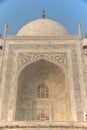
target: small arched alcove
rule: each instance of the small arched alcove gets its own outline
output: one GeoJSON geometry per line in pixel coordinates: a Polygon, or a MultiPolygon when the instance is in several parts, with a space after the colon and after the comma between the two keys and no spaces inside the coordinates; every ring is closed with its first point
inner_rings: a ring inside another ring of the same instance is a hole
{"type": "Polygon", "coordinates": [[[58,66],[53,63],[46,60],[40,59],[42,60],[39,60],[26,66],[21,72],[18,79],[18,85],[17,96],[16,107],[15,120],[23,121],[25,120],[29,121],[30,120],[38,120],[37,117],[37,116],[39,113],[40,112],[44,113],[48,113],[48,119],[51,121],[65,121],[70,120],[70,114],[71,116],[70,109],[69,90],[69,86],[68,86],[65,72],[58,66]]]}

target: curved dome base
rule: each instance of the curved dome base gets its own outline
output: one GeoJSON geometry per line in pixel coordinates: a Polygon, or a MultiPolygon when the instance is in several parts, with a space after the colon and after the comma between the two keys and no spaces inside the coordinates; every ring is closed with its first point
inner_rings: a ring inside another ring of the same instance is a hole
{"type": "Polygon", "coordinates": [[[46,19],[38,19],[40,20],[36,20],[31,22],[27,24],[23,27],[22,27],[18,33],[17,32],[17,36],[64,36],[69,35],[69,34],[65,28],[60,24],[52,20],[46,19]]]}

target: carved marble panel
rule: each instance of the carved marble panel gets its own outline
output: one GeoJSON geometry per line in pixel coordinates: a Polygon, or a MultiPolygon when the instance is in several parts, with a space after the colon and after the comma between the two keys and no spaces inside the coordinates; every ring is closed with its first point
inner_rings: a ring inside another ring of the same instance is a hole
{"type": "Polygon", "coordinates": [[[19,53],[18,58],[18,69],[20,70],[25,66],[32,60],[37,60],[41,58],[44,58],[60,64],[69,70],[68,65],[67,55],[66,53],[68,48],[69,50],[70,48],[72,56],[71,54],[72,60],[71,58],[72,64],[72,74],[73,84],[74,90],[75,100],[77,115],[77,120],[79,121],[83,121],[83,111],[81,95],[80,84],[79,72],[78,63],[77,53],[76,49],[76,45],[72,44],[74,45],[56,44],[50,44],[52,45],[46,44],[15,44],[11,45],[10,43],[8,50],[9,49],[8,57],[7,62],[7,67],[5,77],[5,86],[3,98],[2,111],[1,115],[3,120],[7,120],[8,112],[9,106],[8,108],[9,100],[11,97],[12,82],[12,78],[14,74],[13,75],[14,70],[13,66],[14,64],[14,60],[16,52],[20,52],[18,51],[21,50],[21,53],[19,53]],[[38,50],[42,49],[46,51],[50,51],[50,53],[46,52],[42,53],[26,53],[27,50],[33,50],[38,50]],[[65,52],[58,52],[58,49],[65,50],[65,52]],[[56,53],[53,53],[52,50],[56,49],[56,53]],[[22,53],[23,50],[26,50],[24,54],[24,52],[22,53]]]}

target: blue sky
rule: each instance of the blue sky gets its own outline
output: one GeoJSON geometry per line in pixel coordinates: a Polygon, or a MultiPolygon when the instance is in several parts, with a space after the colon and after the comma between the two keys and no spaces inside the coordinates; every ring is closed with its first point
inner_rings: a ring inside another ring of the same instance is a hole
{"type": "Polygon", "coordinates": [[[84,37],[85,31],[87,34],[87,0],[0,0],[0,34],[1,32],[3,36],[4,29],[3,27],[6,22],[9,25],[8,30],[8,35],[16,35],[16,34],[22,26],[33,20],[41,18],[41,13],[44,8],[46,11],[46,17],[50,19],[52,19],[64,25],[68,31],[69,32],[72,34],[78,34],[77,25],[79,21],[82,25],[82,33],[84,37]]]}

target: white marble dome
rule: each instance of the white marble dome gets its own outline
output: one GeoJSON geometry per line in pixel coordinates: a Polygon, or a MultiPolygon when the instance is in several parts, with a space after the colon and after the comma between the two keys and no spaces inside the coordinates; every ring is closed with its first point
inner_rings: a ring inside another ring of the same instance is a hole
{"type": "Polygon", "coordinates": [[[49,19],[44,18],[46,19],[41,19],[35,20],[27,24],[21,28],[17,34],[17,36],[65,36],[70,34],[68,32],[61,24],[49,19]]]}

